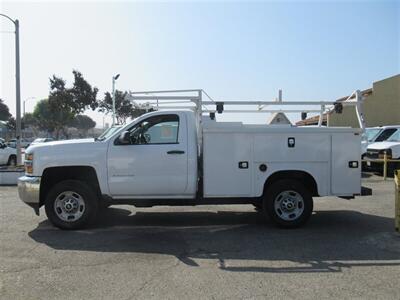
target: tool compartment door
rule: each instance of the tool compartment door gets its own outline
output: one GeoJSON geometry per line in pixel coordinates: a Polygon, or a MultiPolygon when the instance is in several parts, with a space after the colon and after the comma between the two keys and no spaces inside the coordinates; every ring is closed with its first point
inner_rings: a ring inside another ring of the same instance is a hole
{"type": "Polygon", "coordinates": [[[203,169],[204,197],[249,197],[252,193],[252,148],[252,143],[253,139],[251,135],[243,133],[209,132],[204,134],[203,139],[203,169]]]}
{"type": "Polygon", "coordinates": [[[361,148],[360,150],[361,139],[360,135],[348,132],[350,133],[337,133],[332,134],[331,179],[331,191],[333,195],[346,196],[356,194],[360,194],[361,190],[361,148]],[[357,167],[352,167],[348,164],[352,162],[357,162],[357,167]]]}

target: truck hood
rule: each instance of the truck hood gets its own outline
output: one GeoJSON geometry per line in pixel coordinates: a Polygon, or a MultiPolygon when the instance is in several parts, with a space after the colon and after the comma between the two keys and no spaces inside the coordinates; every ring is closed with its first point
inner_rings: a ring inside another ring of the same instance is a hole
{"type": "Polygon", "coordinates": [[[396,147],[400,147],[400,142],[379,142],[375,143],[368,145],[368,149],[377,150],[382,150],[391,148],[396,147]]]}
{"type": "Polygon", "coordinates": [[[31,153],[34,151],[38,149],[45,148],[49,150],[52,148],[50,147],[56,147],[57,149],[61,148],[65,146],[75,145],[79,147],[79,146],[83,146],[83,147],[89,144],[94,144],[95,140],[91,138],[92,139],[76,139],[59,141],[55,141],[44,143],[33,144],[27,148],[25,153],[31,153]]]}
{"type": "Polygon", "coordinates": [[[80,166],[88,166],[92,167],[96,170],[103,170],[107,163],[106,157],[108,142],[95,141],[94,139],[80,139],[78,140],[71,140],[50,142],[34,145],[26,150],[26,154],[33,154],[33,176],[41,176],[46,168],[53,167],[80,166]]]}

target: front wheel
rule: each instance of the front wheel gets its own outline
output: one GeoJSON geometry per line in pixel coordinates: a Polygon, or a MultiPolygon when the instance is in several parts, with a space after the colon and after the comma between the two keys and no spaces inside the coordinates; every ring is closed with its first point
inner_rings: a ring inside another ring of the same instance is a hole
{"type": "Polygon", "coordinates": [[[300,182],[296,180],[286,179],[288,180],[280,180],[274,183],[267,189],[263,204],[264,211],[268,214],[275,224],[281,227],[288,228],[294,228],[299,227],[308,221],[313,211],[313,200],[311,195],[307,188],[300,182]]]}
{"type": "Polygon", "coordinates": [[[53,225],[62,229],[79,229],[84,227],[91,223],[95,219],[98,209],[98,202],[96,196],[91,187],[82,181],[74,180],[66,180],[58,183],[50,190],[46,198],[45,205],[45,209],[47,217],[53,225]]]}

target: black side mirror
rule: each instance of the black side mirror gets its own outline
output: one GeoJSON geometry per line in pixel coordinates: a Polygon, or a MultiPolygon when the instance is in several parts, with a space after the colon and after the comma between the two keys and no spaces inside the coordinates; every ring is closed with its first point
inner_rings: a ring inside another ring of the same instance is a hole
{"type": "Polygon", "coordinates": [[[121,133],[118,140],[120,144],[130,144],[130,133],[129,131],[125,131],[121,133]]]}

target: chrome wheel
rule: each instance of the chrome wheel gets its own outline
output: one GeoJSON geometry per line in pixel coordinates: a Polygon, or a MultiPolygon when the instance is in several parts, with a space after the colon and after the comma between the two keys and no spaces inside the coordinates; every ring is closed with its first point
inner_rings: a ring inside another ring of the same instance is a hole
{"type": "Polygon", "coordinates": [[[82,196],[75,192],[71,191],[65,191],[58,195],[54,203],[54,209],[57,216],[62,220],[66,222],[74,222],[80,219],[84,213],[85,209],[85,202],[82,196]]]}
{"type": "Polygon", "coordinates": [[[283,220],[287,221],[291,221],[295,220],[301,216],[304,211],[304,199],[300,194],[295,191],[283,191],[277,195],[274,201],[274,208],[277,215],[283,220]]]}

